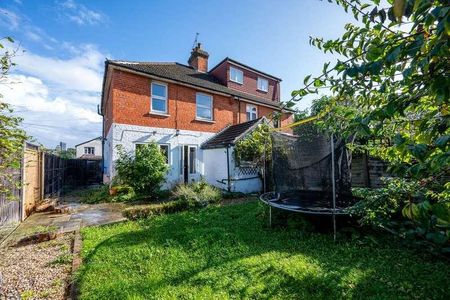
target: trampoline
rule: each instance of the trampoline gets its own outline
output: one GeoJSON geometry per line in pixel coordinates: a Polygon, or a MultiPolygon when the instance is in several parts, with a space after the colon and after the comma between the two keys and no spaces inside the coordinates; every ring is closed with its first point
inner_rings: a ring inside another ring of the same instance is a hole
{"type": "Polygon", "coordinates": [[[288,135],[277,132],[272,132],[272,158],[271,173],[273,180],[274,191],[263,193],[259,199],[270,207],[269,215],[271,224],[272,207],[278,209],[311,215],[326,216],[332,217],[334,233],[336,238],[336,216],[343,216],[348,215],[346,208],[350,207],[356,202],[351,193],[351,185],[350,170],[351,156],[345,145],[345,141],[332,135],[328,136],[319,131],[314,124],[307,124],[297,131],[297,136],[288,135]]]}

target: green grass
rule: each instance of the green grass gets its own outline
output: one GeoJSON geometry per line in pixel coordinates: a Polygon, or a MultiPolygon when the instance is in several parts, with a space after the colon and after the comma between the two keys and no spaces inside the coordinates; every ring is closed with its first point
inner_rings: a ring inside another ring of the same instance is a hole
{"type": "Polygon", "coordinates": [[[342,298],[365,299],[450,299],[450,265],[442,260],[403,248],[389,237],[373,242],[369,239],[351,240],[342,239],[336,245],[329,234],[309,233],[295,229],[283,228],[269,229],[264,225],[268,219],[263,217],[261,204],[254,202],[222,207],[211,207],[195,212],[188,212],[159,216],[142,222],[129,222],[103,227],[88,228],[83,230],[83,264],[77,276],[82,299],[219,299],[236,298],[297,299],[331,299],[342,298]]]}

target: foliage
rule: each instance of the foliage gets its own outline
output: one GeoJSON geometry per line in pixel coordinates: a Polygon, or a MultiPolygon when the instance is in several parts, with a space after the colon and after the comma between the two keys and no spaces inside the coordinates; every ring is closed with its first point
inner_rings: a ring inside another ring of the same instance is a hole
{"type": "Polygon", "coordinates": [[[271,158],[272,145],[271,134],[271,127],[267,124],[263,123],[259,124],[255,130],[242,139],[238,140],[234,148],[234,155],[235,161],[239,164],[245,162],[250,162],[258,166],[263,166],[265,160],[270,160],[271,158]]]}
{"type": "MultiPolygon", "coordinates": [[[[27,137],[24,131],[20,127],[22,120],[22,118],[12,115],[13,110],[10,105],[2,101],[2,95],[0,95],[0,195],[5,195],[7,199],[12,199],[13,195],[12,191],[19,187],[20,183],[14,171],[20,169],[20,165],[22,156],[23,144],[27,137]]],[[[7,82],[8,73],[10,69],[14,64],[12,60],[14,53],[4,49],[4,41],[6,40],[13,44],[13,40],[9,37],[0,40],[0,63],[1,67],[0,76],[0,84],[7,82]]]]}
{"type": "Polygon", "coordinates": [[[104,185],[94,188],[90,188],[83,190],[74,192],[69,194],[72,196],[80,197],[82,203],[92,204],[110,202],[126,202],[134,200],[136,197],[134,190],[131,186],[125,185],[118,185],[114,186],[110,189],[109,185],[104,185]]]}
{"type": "Polygon", "coordinates": [[[450,252],[450,217],[450,202],[435,200],[439,196],[417,183],[419,182],[397,178],[385,178],[386,183],[385,187],[377,189],[358,188],[354,190],[354,195],[363,199],[349,209],[349,212],[360,217],[362,224],[367,224],[379,226],[398,232],[401,236],[418,239],[418,243],[422,243],[422,240],[427,240],[438,246],[441,251],[450,252]],[[399,222],[402,216],[409,220],[406,222],[399,222]]]}
{"type": "Polygon", "coordinates": [[[169,201],[160,203],[143,205],[134,206],[126,208],[123,212],[123,216],[131,220],[146,219],[155,216],[164,214],[168,214],[183,211],[189,209],[189,204],[187,201],[179,200],[175,200],[173,201],[169,201]]]}
{"type": "MultiPolygon", "coordinates": [[[[331,91],[331,96],[318,99],[313,108],[320,120],[318,125],[359,142],[352,148],[365,151],[390,163],[390,172],[400,177],[415,181],[422,188],[437,196],[430,199],[423,197],[418,201],[429,201],[416,204],[428,207],[427,202],[432,206],[440,201],[450,201],[450,185],[445,185],[450,173],[450,110],[449,106],[450,92],[450,5],[449,1],[429,0],[401,0],[389,1],[393,6],[386,8],[380,7],[380,0],[364,1],[335,0],[336,3],[352,13],[359,23],[346,25],[344,34],[340,38],[326,41],[320,38],[311,38],[310,43],[326,53],[337,53],[342,57],[333,66],[325,62],[321,75],[317,77],[307,76],[304,81],[305,87],[292,93],[296,102],[308,94],[316,93],[325,87],[331,91]]],[[[407,199],[414,196],[415,190],[408,195],[402,195],[407,199]]],[[[379,199],[388,199],[382,193],[379,199]]],[[[422,227],[416,219],[417,228],[422,227]]],[[[399,204],[404,205],[406,200],[402,200],[399,204]]],[[[381,218],[385,217],[381,211],[381,218]]]]}
{"type": "Polygon", "coordinates": [[[206,181],[202,180],[200,181],[185,185],[183,184],[176,186],[173,192],[173,197],[182,201],[186,202],[189,206],[194,207],[200,207],[208,205],[209,203],[213,203],[217,202],[222,198],[222,194],[220,190],[213,186],[209,185],[206,181]]]}
{"type": "Polygon", "coordinates": [[[74,148],[68,148],[67,150],[63,150],[59,151],[58,155],[62,158],[65,159],[72,159],[76,158],[76,149],[74,148]]]}
{"type": "Polygon", "coordinates": [[[169,169],[164,156],[156,143],[152,142],[141,146],[136,149],[136,154],[128,153],[121,147],[118,148],[119,152],[119,158],[116,162],[116,170],[118,174],[119,180],[133,188],[135,192],[141,195],[148,196],[154,195],[158,193],[165,179],[166,174],[169,169]]]}
{"type": "Polygon", "coordinates": [[[429,255],[414,252],[404,247],[392,236],[375,237],[373,242],[362,240],[341,240],[336,244],[330,234],[304,233],[296,229],[266,229],[267,218],[260,218],[264,209],[255,201],[228,206],[210,206],[199,211],[158,216],[150,219],[99,227],[87,227],[82,229],[83,243],[81,252],[83,263],[76,276],[80,292],[80,299],[173,299],[178,298],[201,299],[227,299],[234,298],[257,299],[423,299],[449,299],[450,270],[448,261],[441,261],[429,255]]]}

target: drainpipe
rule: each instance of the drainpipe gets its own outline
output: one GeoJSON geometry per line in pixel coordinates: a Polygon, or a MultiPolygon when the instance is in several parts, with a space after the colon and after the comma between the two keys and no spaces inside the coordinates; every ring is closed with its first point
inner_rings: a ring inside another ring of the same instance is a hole
{"type": "Polygon", "coordinates": [[[229,154],[229,146],[231,145],[227,145],[226,147],[227,163],[227,189],[229,193],[231,190],[231,178],[230,171],[229,154]]]}
{"type": "Polygon", "coordinates": [[[104,167],[105,169],[104,163],[104,159],[105,141],[105,127],[104,123],[105,121],[105,117],[101,111],[100,105],[97,105],[97,111],[98,115],[102,116],[102,154],[101,173],[101,181],[103,184],[104,176],[104,167]]]}

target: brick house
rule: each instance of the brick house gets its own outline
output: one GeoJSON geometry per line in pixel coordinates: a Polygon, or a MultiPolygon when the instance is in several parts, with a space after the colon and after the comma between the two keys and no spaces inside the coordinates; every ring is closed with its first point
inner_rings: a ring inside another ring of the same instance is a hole
{"type": "MultiPolygon", "coordinates": [[[[187,65],[176,63],[137,62],[110,60],[106,60],[100,111],[103,117],[103,137],[104,181],[108,183],[114,176],[114,162],[117,158],[117,145],[122,145],[126,151],[134,151],[139,145],[153,141],[157,142],[166,155],[170,170],[167,176],[166,188],[178,183],[195,181],[203,177],[209,182],[219,187],[248,192],[260,189],[260,180],[253,176],[254,181],[245,179],[247,175],[229,171],[239,169],[234,164],[229,148],[232,144],[203,147],[205,143],[223,132],[239,132],[240,137],[247,130],[251,130],[251,126],[239,125],[248,122],[254,123],[264,117],[271,121],[273,112],[278,112],[282,115],[275,126],[283,126],[292,122],[293,116],[291,111],[282,108],[280,101],[280,79],[228,58],[225,59],[208,71],[208,53],[198,44],[192,51],[187,65]],[[218,153],[228,153],[222,158],[211,161],[211,157],[217,157],[218,153]],[[212,172],[219,174],[217,178],[211,176],[212,172]]],[[[234,136],[229,141],[233,141],[239,136],[234,136]]]]}

